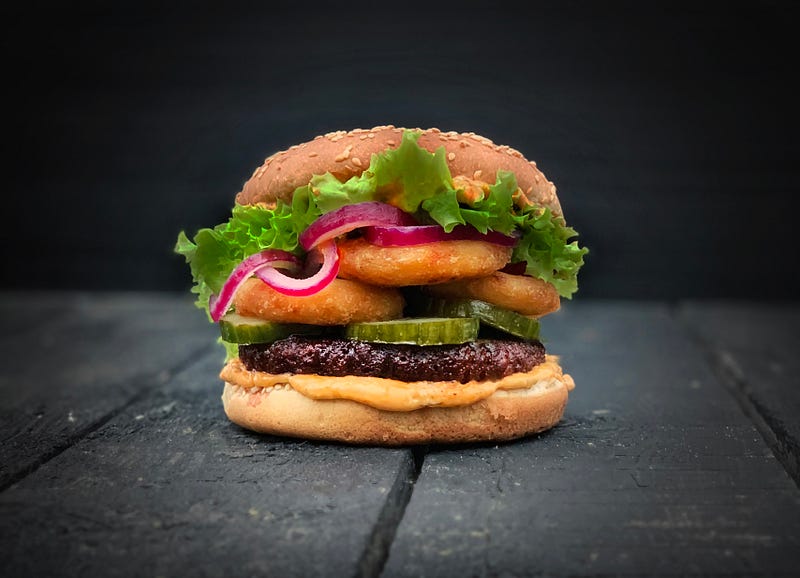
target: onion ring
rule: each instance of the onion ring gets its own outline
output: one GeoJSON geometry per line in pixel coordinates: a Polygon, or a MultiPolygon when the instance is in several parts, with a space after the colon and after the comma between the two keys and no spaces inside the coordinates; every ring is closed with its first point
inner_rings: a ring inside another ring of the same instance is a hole
{"type": "Polygon", "coordinates": [[[389,226],[394,225],[411,225],[416,223],[412,217],[398,208],[388,204],[374,201],[367,201],[350,205],[346,205],[319,217],[304,231],[300,234],[298,240],[301,247],[307,251],[323,243],[360,227],[379,225],[389,226]]]}
{"type": "Polygon", "coordinates": [[[370,244],[362,238],[340,240],[338,244],[340,252],[340,277],[354,279],[374,285],[396,287],[444,283],[460,279],[486,276],[503,267],[510,259],[512,248],[486,242],[469,240],[445,241],[402,247],[382,247],[370,244]]]}
{"type": "Polygon", "coordinates": [[[459,240],[468,240],[483,241],[513,247],[518,243],[518,237],[511,235],[506,235],[493,231],[482,233],[470,225],[458,225],[448,234],[440,225],[418,225],[416,226],[369,226],[364,228],[364,238],[372,244],[380,246],[408,246],[442,241],[459,240]]]}
{"type": "Polygon", "coordinates": [[[286,295],[305,296],[313,294],[321,290],[331,282],[337,275],[339,268],[339,258],[336,243],[332,240],[328,240],[315,249],[318,254],[309,253],[306,260],[306,267],[316,257],[321,259],[321,266],[315,273],[305,278],[298,278],[287,276],[274,267],[263,267],[256,270],[255,275],[277,291],[286,295]]]}
{"type": "Polygon", "coordinates": [[[498,271],[488,276],[437,285],[424,288],[427,293],[441,297],[476,299],[483,301],[526,315],[538,317],[557,311],[560,307],[560,297],[555,287],[543,280],[528,276],[508,274],[498,271]]]}
{"type": "Polygon", "coordinates": [[[230,307],[238,290],[251,275],[264,268],[277,266],[297,268],[299,260],[291,254],[284,251],[267,249],[249,256],[236,266],[217,294],[212,294],[209,300],[209,314],[214,322],[218,322],[230,307]]]}
{"type": "Polygon", "coordinates": [[[398,289],[374,287],[355,281],[336,278],[323,289],[313,295],[303,296],[291,296],[280,293],[259,279],[251,278],[246,281],[237,292],[234,301],[235,310],[242,315],[261,318],[265,320],[282,323],[298,323],[320,325],[342,325],[354,322],[389,320],[402,317],[404,304],[404,300],[398,289]]]}

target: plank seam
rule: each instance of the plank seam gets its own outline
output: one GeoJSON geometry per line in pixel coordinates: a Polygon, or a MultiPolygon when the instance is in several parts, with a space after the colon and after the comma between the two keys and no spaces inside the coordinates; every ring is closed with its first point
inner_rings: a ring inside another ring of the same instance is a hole
{"type": "Polygon", "coordinates": [[[720,380],[723,386],[735,400],[743,412],[753,424],[783,468],[800,489],[800,458],[795,450],[793,442],[787,432],[770,418],[752,394],[752,390],[744,372],[730,354],[718,349],[709,341],[704,338],[679,316],[674,316],[690,337],[703,353],[712,370],[720,380]]]}
{"type": "Polygon", "coordinates": [[[366,548],[359,561],[356,577],[361,578],[376,578],[380,576],[388,559],[391,546],[399,526],[403,518],[422,468],[428,450],[427,446],[411,448],[411,456],[397,476],[389,493],[370,537],[366,548]]]}

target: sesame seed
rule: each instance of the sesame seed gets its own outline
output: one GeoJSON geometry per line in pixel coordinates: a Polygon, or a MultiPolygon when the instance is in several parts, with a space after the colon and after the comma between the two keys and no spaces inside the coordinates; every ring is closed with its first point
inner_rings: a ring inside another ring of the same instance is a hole
{"type": "Polygon", "coordinates": [[[367,135],[361,135],[360,137],[359,135],[359,140],[363,140],[362,141],[367,139],[367,135]]]}
{"type": "Polygon", "coordinates": [[[349,158],[353,145],[348,145],[334,160],[337,162],[341,162],[349,158]]]}
{"type": "Polygon", "coordinates": [[[362,167],[362,161],[357,157],[353,157],[351,160],[354,165],[358,167],[362,167]]]}
{"type": "Polygon", "coordinates": [[[371,132],[366,136],[371,139],[375,137],[375,133],[371,132]]]}
{"type": "Polygon", "coordinates": [[[455,154],[456,153],[450,152],[447,157],[449,161],[453,161],[454,160],[456,156],[455,154]]]}
{"type": "Polygon", "coordinates": [[[473,179],[476,180],[480,179],[482,175],[482,170],[478,169],[479,170],[475,170],[473,174],[473,179]]]}
{"type": "Polygon", "coordinates": [[[390,146],[395,146],[396,142],[397,141],[392,140],[388,140],[387,143],[390,146]]]}
{"type": "Polygon", "coordinates": [[[316,152],[312,152],[307,155],[312,158],[318,156],[318,153],[316,152]]]}

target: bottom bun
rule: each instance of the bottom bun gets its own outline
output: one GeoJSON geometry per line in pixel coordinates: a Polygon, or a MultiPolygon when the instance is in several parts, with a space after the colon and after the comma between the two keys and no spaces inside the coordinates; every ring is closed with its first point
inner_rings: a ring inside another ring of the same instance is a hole
{"type": "Polygon", "coordinates": [[[339,441],[347,443],[389,446],[435,443],[448,443],[509,440],[544,431],[556,425],[562,417],[568,398],[568,392],[574,385],[570,377],[565,375],[560,379],[555,378],[541,381],[527,389],[499,390],[487,398],[470,405],[451,407],[429,407],[408,411],[385,411],[357,402],[343,399],[327,400],[314,400],[287,386],[266,389],[256,388],[248,389],[226,382],[222,397],[225,412],[231,421],[247,429],[261,433],[310,439],[339,441]]]}

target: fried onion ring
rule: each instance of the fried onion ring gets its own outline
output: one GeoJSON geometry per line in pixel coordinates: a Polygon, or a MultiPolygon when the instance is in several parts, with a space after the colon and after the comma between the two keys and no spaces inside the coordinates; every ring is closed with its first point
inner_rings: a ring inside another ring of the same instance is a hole
{"type": "Polygon", "coordinates": [[[519,313],[539,317],[558,310],[560,306],[560,297],[554,286],[546,281],[528,276],[507,274],[497,271],[489,276],[427,287],[425,291],[431,294],[441,297],[476,299],[488,302],[519,313]]]}
{"type": "Polygon", "coordinates": [[[259,279],[251,278],[237,291],[234,301],[235,310],[242,315],[255,317],[270,321],[284,323],[297,323],[321,325],[342,325],[353,322],[388,320],[402,317],[404,300],[400,292],[394,289],[368,286],[360,282],[336,278],[326,287],[313,295],[298,297],[281,294],[259,279]]]}
{"type": "Polygon", "coordinates": [[[356,279],[372,285],[394,287],[437,284],[474,277],[483,277],[505,266],[510,259],[512,249],[483,241],[464,240],[444,241],[401,247],[383,247],[370,244],[362,238],[341,240],[338,244],[340,252],[340,277],[356,279]]]}

